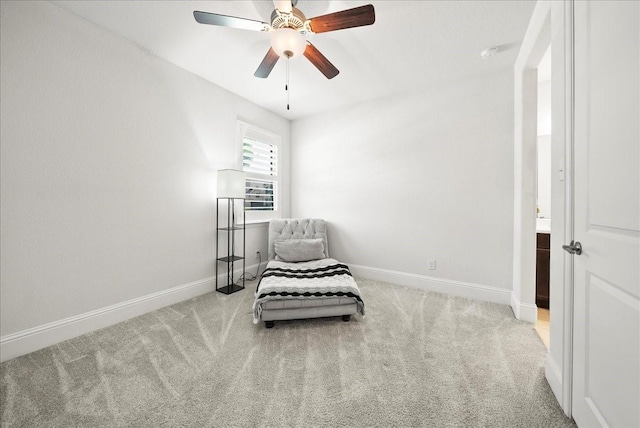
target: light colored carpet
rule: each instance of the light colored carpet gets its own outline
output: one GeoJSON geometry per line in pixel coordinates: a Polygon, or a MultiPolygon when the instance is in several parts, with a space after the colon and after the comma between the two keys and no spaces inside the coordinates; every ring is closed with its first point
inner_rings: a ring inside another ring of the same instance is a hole
{"type": "Polygon", "coordinates": [[[228,296],[213,292],[1,364],[0,369],[2,427],[73,426],[191,427],[256,426],[365,426],[554,427],[573,426],[558,406],[544,377],[543,363],[546,350],[531,324],[516,321],[508,306],[480,302],[362,279],[358,280],[366,307],[366,318],[345,323],[339,318],[277,322],[272,330],[252,323],[251,308],[256,283],[249,283],[248,289],[228,296]]]}

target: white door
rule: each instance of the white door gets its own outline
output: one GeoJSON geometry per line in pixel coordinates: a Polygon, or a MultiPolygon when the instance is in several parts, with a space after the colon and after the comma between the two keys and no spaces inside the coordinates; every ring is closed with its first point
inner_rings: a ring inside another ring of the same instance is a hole
{"type": "Polygon", "coordinates": [[[574,302],[572,415],[580,427],[640,427],[640,244],[640,108],[640,1],[576,1],[574,5],[575,45],[574,214],[574,238],[582,244],[582,255],[574,255],[574,302]]]}

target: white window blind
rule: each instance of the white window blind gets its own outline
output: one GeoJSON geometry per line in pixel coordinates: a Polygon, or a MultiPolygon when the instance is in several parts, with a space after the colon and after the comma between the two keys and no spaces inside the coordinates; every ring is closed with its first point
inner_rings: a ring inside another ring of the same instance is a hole
{"type": "Polygon", "coordinates": [[[242,159],[243,169],[247,174],[245,192],[245,210],[250,211],[275,211],[277,206],[276,201],[277,193],[278,157],[278,148],[276,145],[267,143],[244,135],[242,142],[242,159]]]}
{"type": "Polygon", "coordinates": [[[243,170],[246,172],[261,174],[271,176],[277,176],[277,170],[278,150],[277,146],[252,139],[248,137],[243,137],[243,170]]]}

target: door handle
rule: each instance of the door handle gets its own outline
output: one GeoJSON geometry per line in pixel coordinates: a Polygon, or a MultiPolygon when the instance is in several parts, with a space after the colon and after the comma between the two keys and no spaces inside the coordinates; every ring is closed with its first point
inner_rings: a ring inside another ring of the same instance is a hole
{"type": "Polygon", "coordinates": [[[569,253],[572,254],[580,255],[582,252],[582,247],[581,243],[577,241],[575,242],[572,240],[569,245],[563,245],[562,248],[569,253]]]}

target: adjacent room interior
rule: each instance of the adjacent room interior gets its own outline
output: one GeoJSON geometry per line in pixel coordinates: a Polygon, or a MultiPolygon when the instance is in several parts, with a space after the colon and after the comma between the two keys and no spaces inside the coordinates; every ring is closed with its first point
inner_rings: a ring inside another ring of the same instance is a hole
{"type": "Polygon", "coordinates": [[[551,47],[549,47],[545,53],[538,67],[537,142],[537,162],[536,201],[536,299],[537,313],[536,330],[548,349],[549,346],[550,328],[549,322],[550,318],[549,308],[550,290],[550,251],[551,217],[551,129],[551,47]]]}

